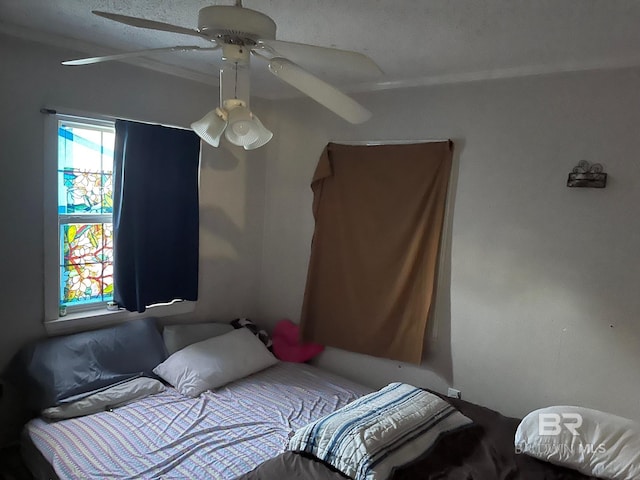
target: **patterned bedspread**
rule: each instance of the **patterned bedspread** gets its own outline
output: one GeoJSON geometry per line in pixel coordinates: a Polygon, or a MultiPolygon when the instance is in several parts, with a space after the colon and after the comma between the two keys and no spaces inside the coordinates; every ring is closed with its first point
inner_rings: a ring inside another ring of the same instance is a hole
{"type": "Polygon", "coordinates": [[[283,452],[293,431],[343,406],[372,390],[308,365],[283,363],[233,383],[214,392],[208,391],[196,398],[188,398],[171,389],[117,409],[74,419],[51,422],[36,418],[28,424],[26,431],[31,440],[53,467],[60,479],[95,478],[133,479],[147,478],[184,479],[188,478],[231,479],[248,472],[264,461],[283,452]]]}

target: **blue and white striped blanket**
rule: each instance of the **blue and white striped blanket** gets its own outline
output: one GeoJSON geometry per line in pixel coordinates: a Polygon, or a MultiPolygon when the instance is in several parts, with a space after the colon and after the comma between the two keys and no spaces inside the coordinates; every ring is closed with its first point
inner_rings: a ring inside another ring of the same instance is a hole
{"type": "Polygon", "coordinates": [[[389,477],[394,468],[408,463],[417,458],[429,449],[442,434],[470,424],[470,420],[441,398],[410,385],[401,383],[393,383],[381,389],[365,396],[336,411],[297,430],[289,442],[289,450],[307,452],[328,463],[356,480],[383,480],[389,477]]]}

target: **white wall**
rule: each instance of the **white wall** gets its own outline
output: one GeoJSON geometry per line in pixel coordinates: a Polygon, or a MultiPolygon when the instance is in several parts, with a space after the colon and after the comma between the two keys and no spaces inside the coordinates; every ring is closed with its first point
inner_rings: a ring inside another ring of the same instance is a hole
{"type": "MultiPolygon", "coordinates": [[[[457,150],[452,200],[435,316],[428,333],[428,353],[422,368],[330,349],[319,363],[376,386],[397,378],[441,390],[451,383],[462,390],[465,398],[516,415],[549,403],[579,403],[640,419],[640,342],[640,270],[635,247],[640,244],[640,223],[635,211],[640,200],[639,179],[640,71],[632,70],[510,80],[374,93],[359,98],[374,111],[374,119],[361,126],[351,126],[307,100],[252,102],[261,118],[276,134],[269,146],[254,152],[205,148],[201,174],[201,292],[197,310],[183,320],[229,319],[243,314],[272,323],[285,316],[298,321],[313,227],[309,181],[319,154],[328,140],[454,138],[457,150]],[[565,188],[567,173],[580,159],[602,162],[610,176],[606,190],[565,188]]],[[[115,63],[76,69],[62,68],[58,62],[74,53],[4,37],[0,38],[1,163],[0,186],[0,264],[4,272],[0,292],[0,367],[25,340],[44,335],[42,324],[42,204],[43,122],[39,109],[45,105],[184,126],[211,108],[217,90],[162,74],[115,63]]]]}
{"type": "Polygon", "coordinates": [[[580,404],[640,419],[640,264],[637,252],[640,241],[640,224],[637,211],[640,200],[640,88],[640,70],[628,70],[538,77],[372,93],[357,97],[375,113],[373,119],[361,126],[350,126],[307,99],[278,102],[268,122],[275,130],[275,140],[268,148],[260,313],[272,323],[285,316],[297,321],[300,312],[313,227],[309,182],[322,148],[331,140],[430,139],[453,138],[457,153],[452,184],[452,197],[436,311],[428,336],[428,353],[421,368],[330,349],[317,363],[378,387],[396,378],[440,390],[451,384],[462,390],[464,398],[513,415],[521,415],[547,404],[580,404]],[[606,189],[572,189],[565,187],[568,172],[582,159],[603,164],[610,178],[606,189]]]}
{"type": "MultiPolygon", "coordinates": [[[[76,53],[7,37],[0,36],[0,57],[2,64],[0,75],[0,152],[2,168],[0,175],[0,264],[2,268],[0,295],[0,368],[26,340],[43,336],[43,136],[43,115],[38,111],[43,106],[83,111],[172,125],[187,126],[214,106],[218,97],[217,89],[175,77],[116,63],[98,65],[81,68],[61,67],[60,60],[77,57],[76,53]]],[[[255,273],[259,268],[261,253],[262,209],[264,170],[260,152],[248,154],[239,149],[216,149],[204,146],[201,173],[201,249],[199,302],[195,312],[182,318],[195,320],[214,319],[228,321],[239,315],[252,315],[257,305],[258,280],[255,273]]]]}

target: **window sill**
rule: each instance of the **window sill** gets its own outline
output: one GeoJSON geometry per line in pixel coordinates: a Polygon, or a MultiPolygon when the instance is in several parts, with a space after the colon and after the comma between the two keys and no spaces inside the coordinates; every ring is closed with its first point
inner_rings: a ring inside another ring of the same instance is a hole
{"type": "Polygon", "coordinates": [[[160,305],[148,307],[144,313],[130,312],[124,310],[112,311],[105,308],[80,312],[70,313],[63,317],[53,320],[45,321],[44,325],[48,335],[59,335],[73,333],[107,326],[138,318],[151,317],[162,317],[183,314],[192,312],[195,308],[196,302],[185,301],[166,305],[160,305]]]}

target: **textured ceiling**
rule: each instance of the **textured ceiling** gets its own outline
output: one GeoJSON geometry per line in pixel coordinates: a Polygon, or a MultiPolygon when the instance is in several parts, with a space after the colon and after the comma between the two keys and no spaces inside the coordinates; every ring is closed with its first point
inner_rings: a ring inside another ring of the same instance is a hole
{"type": "MultiPolygon", "coordinates": [[[[356,91],[552,72],[640,65],[640,0],[286,0],[244,0],[244,6],[266,13],[277,23],[277,39],[354,50],[370,55],[386,74],[374,79],[324,73],[324,78],[348,91],[356,91]]],[[[207,42],[198,38],[131,27],[92,15],[90,10],[100,10],[151,19],[195,29],[199,9],[213,4],[232,5],[232,0],[203,1],[196,0],[0,0],[0,31],[74,49],[83,57],[133,50],[180,45],[208,46],[207,42]]],[[[137,64],[198,80],[216,84],[220,53],[215,52],[163,53],[136,60],[137,64]]],[[[293,96],[296,92],[269,74],[262,60],[252,61],[252,93],[265,97],[293,96]]]]}

